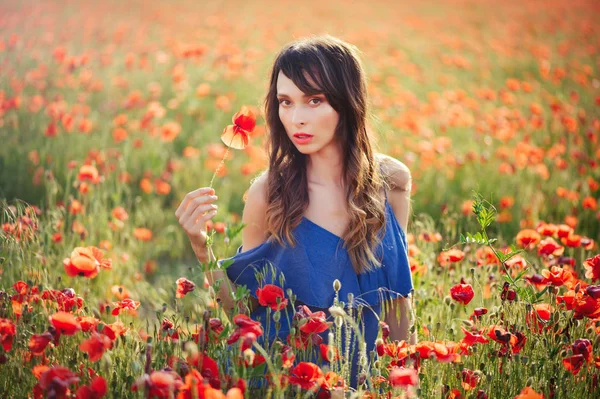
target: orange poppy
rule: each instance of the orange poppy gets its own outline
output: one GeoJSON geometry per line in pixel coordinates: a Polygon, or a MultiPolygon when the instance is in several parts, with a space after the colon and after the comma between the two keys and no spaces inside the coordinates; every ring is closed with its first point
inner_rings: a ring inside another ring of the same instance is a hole
{"type": "Polygon", "coordinates": [[[153,235],[151,230],[150,230],[146,228],[135,228],[133,234],[135,238],[140,240],[143,241],[149,241],[151,240],[153,235]]]}
{"type": "Polygon", "coordinates": [[[575,278],[571,272],[565,269],[558,266],[553,266],[548,270],[542,270],[542,276],[547,279],[549,283],[555,286],[559,286],[566,285],[569,289],[576,284],[575,278]]]}
{"type": "Polygon", "coordinates": [[[517,235],[515,239],[518,245],[523,248],[530,249],[536,246],[541,239],[540,234],[536,230],[530,229],[525,229],[520,231],[517,235]]]}
{"type": "Polygon", "coordinates": [[[102,251],[97,248],[92,246],[87,247],[76,247],[72,252],[70,258],[66,258],[62,261],[67,274],[72,277],[79,276],[89,278],[94,278],[99,273],[100,267],[107,269],[112,269],[112,259],[105,259],[102,251]]]}
{"type": "Polygon", "coordinates": [[[523,388],[519,394],[513,399],[544,399],[544,397],[542,394],[538,394],[535,390],[528,386],[524,388],[523,388]]]}
{"type": "Polygon", "coordinates": [[[78,180],[83,181],[89,181],[95,184],[99,183],[100,181],[99,173],[96,167],[91,165],[82,165],[80,168],[78,175],[78,180]]]}
{"type": "Polygon", "coordinates": [[[441,252],[438,257],[438,261],[441,266],[446,266],[452,263],[458,262],[465,258],[465,254],[462,250],[458,249],[449,249],[451,250],[441,252]]]}

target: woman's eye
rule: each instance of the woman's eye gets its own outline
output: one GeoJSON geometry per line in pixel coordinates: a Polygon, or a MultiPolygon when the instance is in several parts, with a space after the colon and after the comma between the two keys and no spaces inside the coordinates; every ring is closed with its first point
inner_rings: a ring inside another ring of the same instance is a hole
{"type": "Polygon", "coordinates": [[[316,100],[317,102],[313,104],[317,104],[321,103],[322,100],[318,98],[314,98],[309,101],[313,101],[316,100]]]}
{"type": "Polygon", "coordinates": [[[279,103],[281,105],[287,106],[289,104],[285,104],[283,103],[288,102],[288,100],[280,100],[279,103]]]}

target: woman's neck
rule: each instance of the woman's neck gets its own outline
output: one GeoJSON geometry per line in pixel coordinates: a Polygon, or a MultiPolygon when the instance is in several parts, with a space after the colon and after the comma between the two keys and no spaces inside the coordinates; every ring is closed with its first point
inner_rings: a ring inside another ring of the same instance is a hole
{"type": "Polygon", "coordinates": [[[307,165],[307,178],[309,183],[312,184],[322,186],[331,186],[339,188],[343,187],[342,159],[341,152],[328,149],[329,150],[309,155],[307,165]]]}

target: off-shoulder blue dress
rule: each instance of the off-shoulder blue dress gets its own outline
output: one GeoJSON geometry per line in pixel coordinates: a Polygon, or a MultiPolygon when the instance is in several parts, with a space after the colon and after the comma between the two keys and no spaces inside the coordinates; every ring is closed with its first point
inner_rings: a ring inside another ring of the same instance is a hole
{"type": "MultiPolygon", "coordinates": [[[[334,303],[335,293],[333,284],[336,279],[342,283],[338,298],[348,306],[348,293],[355,295],[352,307],[356,316],[356,309],[362,307],[361,318],[357,319],[365,337],[368,362],[370,352],[375,349],[375,341],[378,336],[382,301],[400,296],[407,297],[413,287],[408,257],[406,237],[394,214],[386,195],[385,206],[386,230],[377,254],[382,261],[382,267],[356,275],[346,250],[343,246],[343,239],[304,217],[293,232],[297,246],[282,246],[269,240],[260,245],[245,252],[239,247],[235,256],[219,262],[234,261],[226,269],[227,276],[234,284],[247,286],[251,294],[256,297],[256,290],[269,283],[282,287],[286,295],[289,288],[296,296],[296,308],[300,303],[308,306],[312,312],[324,311],[329,321],[334,321],[328,310],[334,303]],[[257,271],[262,276],[257,279],[257,271]]],[[[276,338],[287,344],[292,312],[290,303],[289,320],[284,310],[281,314],[279,331],[276,335],[274,320],[270,320],[270,328],[258,342],[264,344],[264,339],[268,339],[271,344],[276,338]]],[[[350,386],[356,388],[359,369],[359,353],[355,342],[352,346],[350,386]]],[[[260,306],[249,317],[260,322],[265,330],[267,314],[274,315],[264,306],[260,306]]],[[[319,365],[326,365],[316,348],[310,360],[319,365]]],[[[324,344],[328,343],[328,330],[320,334],[324,344]]],[[[340,354],[344,354],[345,348],[343,344],[340,354]]],[[[356,337],[351,333],[351,341],[356,337]]]]}

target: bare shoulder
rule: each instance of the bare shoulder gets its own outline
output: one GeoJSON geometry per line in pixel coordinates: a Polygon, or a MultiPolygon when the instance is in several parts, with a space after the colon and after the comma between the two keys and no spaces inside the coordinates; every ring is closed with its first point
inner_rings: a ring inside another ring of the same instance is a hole
{"type": "Polygon", "coordinates": [[[390,156],[379,153],[376,156],[382,166],[383,173],[386,175],[390,184],[392,190],[409,191],[411,182],[411,174],[409,168],[402,162],[390,156]]]}
{"type": "Polygon", "coordinates": [[[245,196],[245,204],[242,219],[245,226],[242,232],[242,252],[245,252],[263,243],[267,239],[266,218],[267,202],[268,172],[265,171],[253,180],[245,196]]]}

